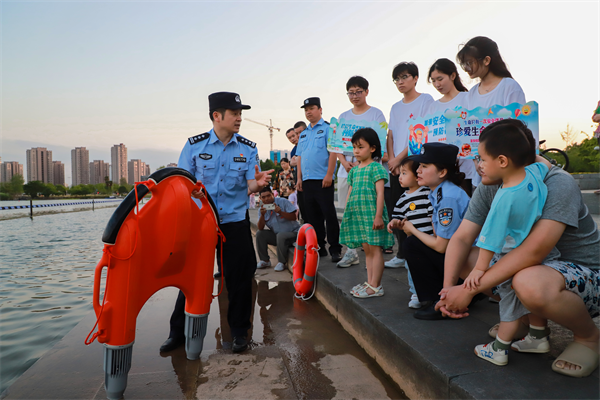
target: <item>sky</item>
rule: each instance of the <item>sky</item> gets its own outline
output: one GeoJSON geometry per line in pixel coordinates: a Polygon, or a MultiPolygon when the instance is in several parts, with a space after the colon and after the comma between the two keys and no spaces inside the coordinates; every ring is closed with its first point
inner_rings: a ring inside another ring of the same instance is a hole
{"type": "MultiPolygon", "coordinates": [[[[64,162],[67,185],[71,182],[70,149],[83,146],[90,150],[90,161],[100,159],[110,162],[110,147],[123,142],[128,147],[128,159],[140,158],[153,168],[176,161],[187,138],[211,129],[207,96],[214,91],[239,92],[243,103],[253,106],[242,117],[281,128],[273,137],[274,149],[292,149],[284,131],[305,116],[300,106],[306,97],[320,96],[325,120],[332,118],[351,108],[344,85],[350,76],[362,75],[370,81],[369,104],[382,110],[387,117],[391,106],[402,99],[391,78],[392,67],[401,61],[414,61],[419,67],[418,91],[441,97],[426,78],[429,67],[437,58],[455,59],[459,46],[475,36],[487,36],[495,40],[514,78],[522,87],[528,101],[536,100],[540,108],[540,135],[550,146],[564,148],[559,132],[569,125],[577,132],[593,133],[591,116],[600,97],[600,1],[475,1],[364,2],[260,1],[211,2],[81,1],[1,1],[1,161],[17,161],[26,165],[26,149],[43,146],[53,151],[53,159],[64,162]]],[[[244,120],[239,134],[257,143],[261,159],[269,157],[269,136],[267,128],[244,120]]],[[[461,69],[461,76],[468,89],[476,84],[461,69]]]]}

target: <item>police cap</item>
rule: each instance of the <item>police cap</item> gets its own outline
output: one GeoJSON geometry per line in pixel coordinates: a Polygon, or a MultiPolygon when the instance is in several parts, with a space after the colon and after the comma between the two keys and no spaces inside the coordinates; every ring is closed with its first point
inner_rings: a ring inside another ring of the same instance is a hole
{"type": "Polygon", "coordinates": [[[321,104],[320,99],[319,97],[311,97],[306,99],[301,107],[302,108],[304,108],[308,106],[315,105],[319,108],[321,108],[321,104]]]}
{"type": "Polygon", "coordinates": [[[459,149],[454,145],[443,143],[436,142],[432,143],[427,143],[422,146],[421,150],[421,154],[410,157],[416,162],[429,164],[432,163],[437,163],[445,165],[454,165],[456,162],[459,149]]]}
{"type": "Polygon", "coordinates": [[[232,110],[243,109],[248,109],[252,108],[248,105],[243,105],[240,98],[239,94],[230,92],[216,92],[218,93],[213,93],[208,96],[209,102],[209,111],[212,112],[218,109],[228,109],[232,110]]]}

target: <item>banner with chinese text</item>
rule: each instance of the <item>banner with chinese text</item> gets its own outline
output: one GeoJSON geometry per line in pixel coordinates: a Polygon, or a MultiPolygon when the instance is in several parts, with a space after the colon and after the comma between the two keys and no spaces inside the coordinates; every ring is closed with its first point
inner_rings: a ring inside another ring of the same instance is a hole
{"type": "Polygon", "coordinates": [[[330,123],[327,148],[328,152],[341,153],[347,155],[353,155],[353,147],[351,142],[351,138],[358,129],[365,128],[373,128],[377,133],[382,147],[382,151],[386,152],[386,141],[388,126],[386,122],[379,123],[375,121],[360,121],[331,118],[330,123]]]}

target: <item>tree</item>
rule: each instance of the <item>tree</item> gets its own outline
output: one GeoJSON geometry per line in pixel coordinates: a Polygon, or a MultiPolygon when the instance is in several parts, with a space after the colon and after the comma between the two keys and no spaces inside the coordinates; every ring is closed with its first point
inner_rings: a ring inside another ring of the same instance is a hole
{"type": "Polygon", "coordinates": [[[54,194],[56,194],[56,187],[51,183],[49,183],[44,185],[44,189],[40,192],[42,193],[44,197],[49,197],[54,194]]]}
{"type": "Polygon", "coordinates": [[[126,194],[130,191],[123,185],[121,185],[118,189],[118,193],[121,194],[126,194]]]}
{"type": "Polygon", "coordinates": [[[160,166],[155,170],[157,171],[166,167],[163,165],[161,166],[160,166]]]}
{"type": "Polygon", "coordinates": [[[594,138],[588,138],[583,140],[580,144],[573,144],[565,150],[569,158],[570,163],[568,172],[598,172],[600,165],[600,152],[594,149],[597,145],[597,140],[594,138]]]}
{"type": "Polygon", "coordinates": [[[565,131],[560,132],[560,135],[562,139],[565,143],[566,147],[569,147],[573,145],[576,141],[577,135],[578,137],[581,133],[586,134],[582,131],[581,131],[577,134],[572,127],[568,124],[567,123],[567,127],[565,131]]]}
{"type": "Polygon", "coordinates": [[[18,174],[14,174],[16,175],[13,175],[10,182],[6,184],[5,189],[9,196],[13,198],[24,193],[24,191],[23,187],[24,181],[23,176],[18,174]]]}
{"type": "Polygon", "coordinates": [[[113,182],[111,180],[110,181],[108,176],[105,176],[104,178],[106,190],[107,190],[107,193],[110,193],[111,191],[112,186],[113,182]]]}
{"type": "Polygon", "coordinates": [[[67,191],[67,188],[63,185],[56,185],[56,192],[61,195],[66,195],[67,191]]]}
{"type": "Polygon", "coordinates": [[[281,170],[281,166],[275,164],[272,160],[268,159],[264,161],[260,160],[260,167],[261,171],[266,171],[272,169],[274,169],[274,171],[271,175],[271,187],[275,184],[279,170],[281,170]]]}
{"type": "Polygon", "coordinates": [[[38,194],[42,192],[45,188],[45,186],[43,182],[39,181],[32,181],[25,184],[23,186],[23,192],[28,195],[32,198],[38,198],[38,194]]]}

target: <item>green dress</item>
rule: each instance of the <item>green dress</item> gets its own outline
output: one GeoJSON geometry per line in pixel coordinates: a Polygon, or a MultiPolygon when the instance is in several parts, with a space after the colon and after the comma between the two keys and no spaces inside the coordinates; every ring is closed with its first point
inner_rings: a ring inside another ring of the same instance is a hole
{"type": "Polygon", "coordinates": [[[364,243],[385,248],[393,247],[394,243],[393,235],[387,231],[388,215],[384,204],[382,219],[384,223],[384,228],[380,230],[373,230],[373,225],[375,218],[377,206],[377,195],[375,185],[377,181],[383,179],[385,184],[388,180],[388,174],[382,165],[377,162],[372,162],[365,167],[356,166],[349,171],[348,178],[348,185],[352,187],[351,193],[344,212],[341,228],[340,243],[344,244],[350,248],[358,248],[364,243]]]}

